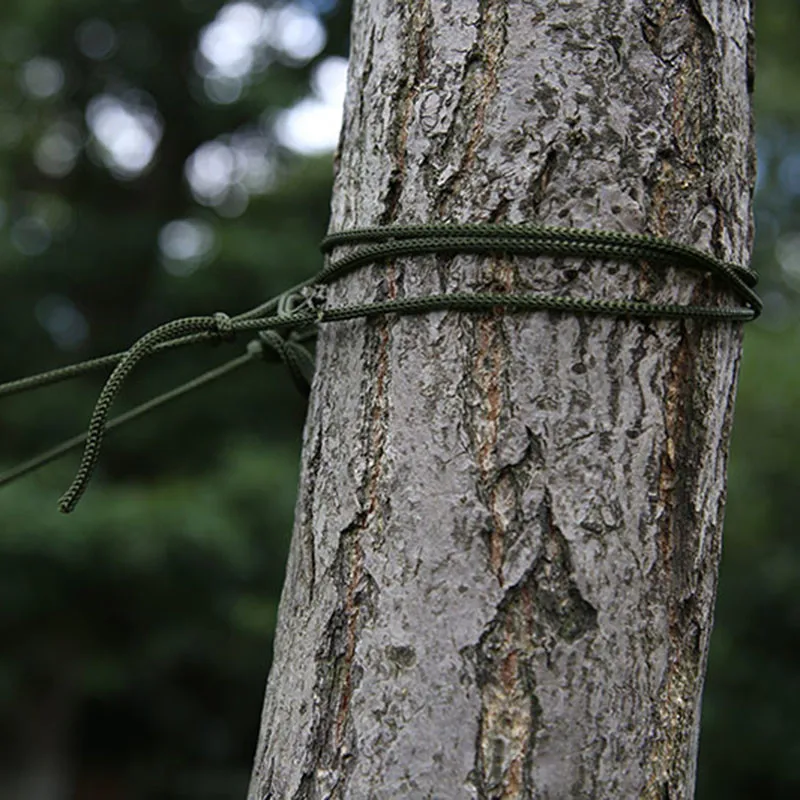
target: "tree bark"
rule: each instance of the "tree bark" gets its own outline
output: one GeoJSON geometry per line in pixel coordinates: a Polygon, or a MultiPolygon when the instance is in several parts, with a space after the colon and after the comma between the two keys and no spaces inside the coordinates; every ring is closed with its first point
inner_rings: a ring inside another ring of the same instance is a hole
{"type": "MultiPolygon", "coordinates": [[[[693,796],[701,694],[721,549],[726,460],[741,340],[740,324],[616,319],[555,313],[435,314],[323,325],[306,430],[296,521],[250,793],[251,798],[644,798],[677,800],[693,796]]],[[[743,264],[749,262],[754,168],[750,104],[752,81],[752,6],[746,0],[415,0],[355,0],[345,120],[333,196],[331,229],[440,221],[523,221],[659,235],[743,264]]],[[[458,290],[528,291],[686,303],[731,302],[702,276],[687,271],[573,259],[432,256],[400,259],[359,271],[331,287],[331,305],[458,290]]]]}

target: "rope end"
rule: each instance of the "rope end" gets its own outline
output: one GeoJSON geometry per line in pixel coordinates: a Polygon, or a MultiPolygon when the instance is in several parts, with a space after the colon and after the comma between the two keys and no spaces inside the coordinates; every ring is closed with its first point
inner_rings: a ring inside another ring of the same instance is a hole
{"type": "Polygon", "coordinates": [[[85,482],[80,482],[76,479],[59,500],[58,505],[59,511],[64,514],[70,514],[75,508],[85,488],[85,482]]]}
{"type": "Polygon", "coordinates": [[[60,513],[65,514],[70,514],[74,510],[75,502],[70,502],[68,498],[65,496],[59,500],[58,507],[60,513]]]}

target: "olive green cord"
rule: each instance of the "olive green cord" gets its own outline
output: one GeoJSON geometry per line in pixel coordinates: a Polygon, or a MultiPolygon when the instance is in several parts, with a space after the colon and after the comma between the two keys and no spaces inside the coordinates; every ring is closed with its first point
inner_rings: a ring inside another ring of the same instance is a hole
{"type": "MultiPolygon", "coordinates": [[[[125,355],[127,351],[122,351],[24,378],[0,385],[0,398],[29,391],[109,368],[119,362],[125,355]]],[[[153,352],[159,352],[201,342],[205,340],[215,340],[215,335],[205,335],[200,336],[194,335],[165,342],[155,347],[153,352]]]]}
{"type": "MultiPolygon", "coordinates": [[[[201,375],[182,385],[136,407],[108,421],[105,426],[105,431],[110,431],[197,389],[223,377],[252,362],[255,358],[260,357],[260,353],[253,353],[249,351],[245,354],[201,375]]],[[[88,434],[84,433],[72,438],[30,460],[23,463],[0,475],[0,486],[7,484],[71,452],[86,442],[88,434]]]]}
{"type": "MultiPolygon", "coordinates": [[[[324,281],[331,277],[337,277],[357,267],[383,259],[434,253],[506,254],[536,256],[577,257],[632,262],[642,261],[663,266],[680,266],[709,273],[728,285],[750,308],[751,317],[759,315],[762,305],[760,299],[752,288],[756,285],[757,275],[750,269],[723,262],[692,248],[647,236],[563,228],[551,228],[528,225],[449,225],[401,226],[386,228],[370,228],[331,234],[322,241],[323,252],[348,244],[361,244],[361,248],[329,265],[318,277],[324,281]]],[[[648,316],[659,317],[660,304],[639,304],[636,314],[648,316]]],[[[591,300],[587,308],[597,303],[598,314],[609,310],[602,301],[591,300]]],[[[738,311],[730,319],[742,319],[738,311]]],[[[559,310],[559,304],[555,302],[551,310],[559,310]]],[[[696,311],[684,315],[697,316],[696,311]]]]}
{"type": "Polygon", "coordinates": [[[655,318],[748,321],[759,316],[763,304],[753,290],[758,276],[748,268],[724,262],[695,249],[648,236],[530,225],[488,224],[438,224],[358,229],[331,234],[322,241],[325,254],[342,247],[353,248],[343,256],[332,260],[316,275],[283,294],[232,318],[225,314],[179,319],[158,327],[138,340],[129,350],[1,385],[0,397],[29,390],[115,365],[98,399],[85,436],[76,437],[0,477],[0,487],[86,442],[76,477],[59,502],[62,512],[72,511],[85,490],[96,465],[105,432],[191,390],[223,376],[259,356],[279,359],[285,363],[296,386],[307,395],[313,370],[313,359],[301,343],[314,337],[318,324],[391,314],[413,315],[437,311],[485,312],[500,309],[512,313],[549,311],[651,319],[655,318]],[[455,293],[403,298],[328,309],[324,286],[360,267],[397,258],[430,254],[492,254],[586,258],[597,260],[689,268],[707,274],[745,303],[740,307],[652,303],[629,299],[610,300],[538,294],[455,293]],[[205,341],[233,341],[240,332],[258,332],[258,338],[251,341],[246,354],[166,394],[109,421],[110,408],[128,376],[143,359],[158,351],[205,341]]]}

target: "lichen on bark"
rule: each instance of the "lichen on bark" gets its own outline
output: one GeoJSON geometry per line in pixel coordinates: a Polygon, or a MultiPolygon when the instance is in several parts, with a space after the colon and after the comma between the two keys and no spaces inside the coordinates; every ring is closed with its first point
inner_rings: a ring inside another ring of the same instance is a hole
{"type": "MultiPolygon", "coordinates": [[[[309,408],[296,522],[250,792],[250,798],[505,798],[624,797],[688,800],[693,792],[700,700],[720,554],[726,458],[741,337],[739,325],[581,317],[555,314],[437,314],[331,324],[320,331],[317,374],[309,408]]],[[[754,174],[750,109],[752,18],[750,3],[721,0],[445,0],[356,0],[344,127],[332,204],[331,229],[435,221],[524,221],[660,235],[745,264],[751,247],[750,205],[754,174]]],[[[532,291],[679,302],[725,302],[704,278],[682,270],[566,259],[428,256],[368,267],[330,287],[331,302],[342,303],[456,290],[532,291]]]]}

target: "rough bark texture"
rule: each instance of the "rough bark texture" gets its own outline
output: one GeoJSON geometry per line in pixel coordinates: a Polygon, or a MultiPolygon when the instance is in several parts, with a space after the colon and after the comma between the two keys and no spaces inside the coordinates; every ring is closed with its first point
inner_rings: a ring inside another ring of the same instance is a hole
{"type": "MultiPolygon", "coordinates": [[[[679,800],[693,795],[700,703],[721,544],[726,459],[742,326],[726,323],[618,320],[549,313],[527,315],[434,313],[427,316],[327,325],[320,334],[317,376],[309,410],[296,524],[249,798],[643,798],[679,800]]],[[[754,173],[750,111],[752,8],[745,0],[355,0],[350,76],[330,228],[435,221],[521,221],[656,234],[747,264],[751,242],[750,204],[754,173]]],[[[549,291],[586,296],[713,302],[718,291],[696,273],[561,259],[425,257],[362,270],[333,287],[332,303],[455,290],[549,291]]]]}

